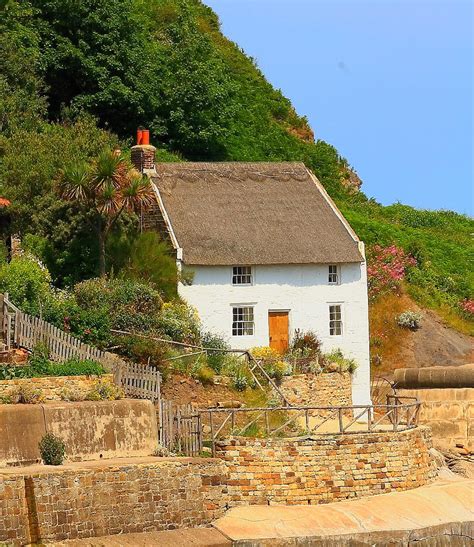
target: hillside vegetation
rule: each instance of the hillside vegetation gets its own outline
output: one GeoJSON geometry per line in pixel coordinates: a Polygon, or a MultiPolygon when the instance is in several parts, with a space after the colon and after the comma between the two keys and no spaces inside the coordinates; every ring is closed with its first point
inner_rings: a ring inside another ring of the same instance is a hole
{"type": "MultiPolygon", "coordinates": [[[[46,263],[57,286],[66,286],[97,275],[97,242],[88,225],[90,212],[77,204],[61,202],[54,190],[58,172],[68,164],[96,157],[105,146],[128,148],[136,127],[142,125],[150,128],[160,161],[195,160],[301,160],[317,175],[359,235],[370,246],[395,246],[416,259],[416,265],[404,271],[406,291],[421,304],[437,309],[454,327],[467,332],[472,326],[473,270],[471,262],[474,224],[468,217],[447,211],[422,211],[400,204],[384,207],[349,184],[358,177],[348,163],[331,144],[315,139],[306,119],[296,113],[290,101],[268,83],[252,59],[221,33],[217,16],[199,0],[0,0],[0,194],[13,202],[8,210],[14,230],[21,233],[26,246],[46,263]]],[[[108,267],[118,269],[119,256],[129,247],[137,229],[135,216],[126,214],[118,223],[108,249],[108,267]]]]}

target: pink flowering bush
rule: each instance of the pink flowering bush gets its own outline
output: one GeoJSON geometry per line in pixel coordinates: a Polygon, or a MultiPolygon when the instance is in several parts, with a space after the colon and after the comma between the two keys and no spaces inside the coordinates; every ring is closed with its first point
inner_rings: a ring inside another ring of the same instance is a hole
{"type": "Polygon", "coordinates": [[[367,270],[368,276],[368,280],[369,296],[374,300],[380,293],[393,292],[398,292],[401,282],[404,278],[408,269],[417,265],[416,259],[399,247],[392,245],[388,247],[383,247],[379,245],[375,245],[369,250],[368,257],[368,266],[367,270]]]}
{"type": "Polygon", "coordinates": [[[463,301],[459,302],[459,306],[461,309],[464,315],[465,315],[469,318],[474,318],[474,300],[465,298],[463,301]]]}

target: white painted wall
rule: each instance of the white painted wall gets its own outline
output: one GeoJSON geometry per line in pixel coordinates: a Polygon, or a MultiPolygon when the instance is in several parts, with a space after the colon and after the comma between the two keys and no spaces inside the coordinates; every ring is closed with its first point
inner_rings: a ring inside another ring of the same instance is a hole
{"type": "Polygon", "coordinates": [[[290,338],[295,329],[312,330],[317,334],[323,345],[323,351],[340,348],[344,354],[355,359],[359,366],[353,377],[353,404],[370,404],[370,375],[367,280],[365,263],[350,263],[340,265],[340,285],[328,285],[328,265],[258,265],[253,267],[254,283],[250,286],[232,286],[232,266],[193,266],[194,278],[191,286],[179,285],[179,293],[186,301],[197,309],[205,328],[226,338],[233,349],[269,345],[268,310],[289,310],[290,338]],[[254,305],[255,332],[253,336],[232,336],[232,306],[245,304],[254,305]],[[343,316],[343,334],[339,336],[329,336],[329,303],[341,303],[343,316]]]}

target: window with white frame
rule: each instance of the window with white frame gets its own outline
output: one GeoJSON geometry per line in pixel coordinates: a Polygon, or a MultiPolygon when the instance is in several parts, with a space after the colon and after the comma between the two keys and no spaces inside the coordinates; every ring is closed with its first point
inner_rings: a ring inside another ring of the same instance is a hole
{"type": "Polygon", "coordinates": [[[254,310],[253,306],[236,306],[232,308],[232,336],[239,336],[254,335],[254,310]]]}
{"type": "Polygon", "coordinates": [[[251,266],[234,266],[232,273],[232,285],[252,285],[253,281],[252,268],[251,266]]]}
{"type": "Polygon", "coordinates": [[[333,336],[342,335],[343,330],[342,317],[342,304],[329,304],[329,327],[330,335],[333,336]]]}
{"type": "Polygon", "coordinates": [[[339,284],[339,269],[338,265],[329,265],[328,274],[328,280],[329,284],[339,284]]]}

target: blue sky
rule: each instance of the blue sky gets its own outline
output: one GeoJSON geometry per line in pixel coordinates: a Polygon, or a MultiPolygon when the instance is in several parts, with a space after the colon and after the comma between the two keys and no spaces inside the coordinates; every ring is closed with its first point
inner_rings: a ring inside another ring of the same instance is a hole
{"type": "Polygon", "coordinates": [[[253,57],[271,83],[289,97],[299,113],[307,116],[316,136],[333,144],[356,169],[363,180],[365,193],[384,204],[398,201],[421,208],[450,209],[469,214],[473,213],[473,3],[468,0],[204,0],[220,17],[223,32],[253,57]]]}

